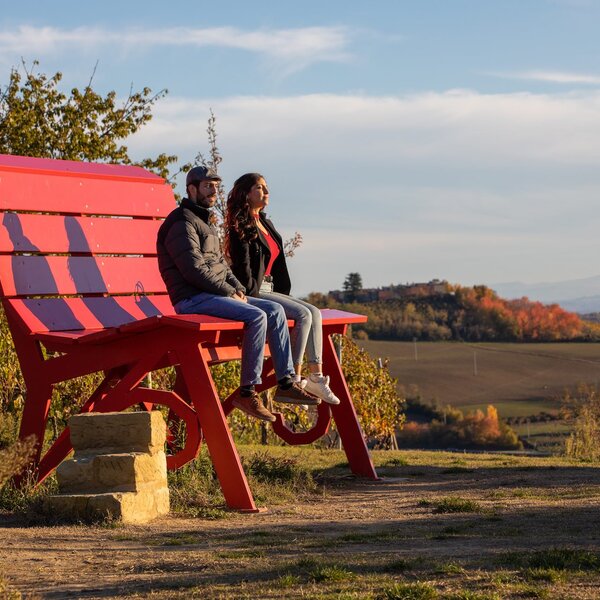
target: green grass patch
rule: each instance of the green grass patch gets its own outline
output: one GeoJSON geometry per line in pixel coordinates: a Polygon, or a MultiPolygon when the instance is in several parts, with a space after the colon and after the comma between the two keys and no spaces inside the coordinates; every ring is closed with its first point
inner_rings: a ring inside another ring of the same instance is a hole
{"type": "Polygon", "coordinates": [[[0,489],[0,514],[7,513],[23,517],[35,524],[53,523],[55,520],[52,514],[48,514],[44,508],[44,501],[47,496],[58,492],[58,485],[55,477],[52,476],[45,480],[43,484],[36,486],[31,477],[26,478],[19,488],[11,481],[6,482],[0,489]]]}
{"type": "Polygon", "coordinates": [[[579,571],[595,571],[600,572],[600,553],[583,549],[569,548],[552,548],[552,549],[529,552],[510,552],[503,555],[499,560],[504,564],[518,568],[534,570],[579,571]]]}
{"type": "Polygon", "coordinates": [[[517,598],[536,599],[545,600],[550,598],[550,591],[545,587],[528,583],[518,583],[511,587],[517,598]]]}
{"type": "Polygon", "coordinates": [[[424,582],[412,582],[408,583],[397,583],[392,586],[388,587],[383,590],[376,596],[376,600],[435,600],[439,598],[439,593],[431,584],[424,582]]]}
{"type": "Polygon", "coordinates": [[[225,502],[214,470],[205,445],[197,459],[174,471],[168,471],[168,481],[170,493],[170,500],[171,512],[177,515],[188,517],[211,518],[224,518],[228,513],[221,512],[225,502]]]}
{"type": "Polygon", "coordinates": [[[334,564],[331,565],[320,565],[311,570],[310,575],[309,574],[311,580],[317,583],[342,582],[355,578],[355,574],[345,567],[334,564]]]}
{"type": "Polygon", "coordinates": [[[221,559],[240,559],[261,558],[265,558],[266,554],[265,550],[229,550],[225,551],[216,552],[216,556],[221,559]]]}
{"type": "Polygon", "coordinates": [[[402,573],[412,569],[415,565],[415,561],[401,558],[395,559],[383,565],[382,569],[384,572],[395,573],[402,573]]]}
{"type": "Polygon", "coordinates": [[[435,572],[440,574],[447,575],[459,575],[464,573],[465,571],[464,567],[458,563],[452,561],[445,563],[441,564],[436,567],[435,572]]]}
{"type": "Polygon", "coordinates": [[[295,586],[299,584],[301,580],[299,576],[287,573],[278,578],[275,583],[276,586],[283,589],[287,589],[295,586]]]}
{"type": "MultiPolygon", "coordinates": [[[[299,456],[286,456],[276,449],[252,451],[242,453],[242,462],[256,502],[260,505],[273,505],[316,494],[319,490],[307,461],[303,462],[299,456]]],[[[213,520],[227,518],[231,513],[226,510],[223,494],[207,450],[204,447],[198,458],[180,469],[168,472],[168,477],[171,499],[171,511],[178,515],[213,520]]]]}
{"type": "Polygon", "coordinates": [[[524,578],[529,581],[541,581],[551,583],[563,582],[567,579],[567,575],[566,571],[553,568],[528,568],[523,574],[524,578]]]}

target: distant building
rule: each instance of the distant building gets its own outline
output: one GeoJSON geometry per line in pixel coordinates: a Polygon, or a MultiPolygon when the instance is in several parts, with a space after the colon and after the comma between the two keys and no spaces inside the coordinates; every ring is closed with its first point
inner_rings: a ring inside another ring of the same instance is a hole
{"type": "MultiPolygon", "coordinates": [[[[354,293],[355,301],[363,303],[378,301],[398,299],[412,297],[419,297],[440,295],[447,294],[449,290],[449,283],[444,280],[434,279],[426,283],[416,283],[392,285],[379,288],[364,288],[354,293]]],[[[339,302],[347,302],[347,292],[340,290],[329,291],[329,297],[339,302]]]]}

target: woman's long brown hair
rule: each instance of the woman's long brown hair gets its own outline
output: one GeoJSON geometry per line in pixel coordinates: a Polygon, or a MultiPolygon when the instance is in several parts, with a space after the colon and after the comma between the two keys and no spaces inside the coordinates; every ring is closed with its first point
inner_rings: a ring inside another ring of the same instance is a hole
{"type": "Polygon", "coordinates": [[[237,235],[243,242],[248,242],[254,239],[258,236],[258,229],[254,219],[251,215],[247,197],[251,189],[263,176],[258,173],[246,173],[237,179],[227,197],[227,207],[225,221],[226,226],[225,237],[225,254],[230,257],[230,236],[237,235]]]}

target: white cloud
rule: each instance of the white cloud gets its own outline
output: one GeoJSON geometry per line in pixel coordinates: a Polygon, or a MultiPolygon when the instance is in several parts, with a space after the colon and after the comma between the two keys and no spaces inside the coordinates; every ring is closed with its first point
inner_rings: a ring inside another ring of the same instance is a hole
{"type": "Polygon", "coordinates": [[[351,34],[349,28],[320,26],[291,29],[262,29],[254,31],[246,31],[232,27],[202,28],[179,27],[160,29],[138,29],[108,30],[96,27],[79,27],[72,29],[63,29],[52,27],[36,27],[23,25],[13,30],[0,31],[0,54],[46,54],[75,49],[91,49],[104,46],[133,49],[146,49],[159,46],[217,47],[230,48],[256,53],[285,66],[288,71],[300,69],[316,62],[346,60],[349,56],[347,48],[351,34]]]}
{"type": "Polygon", "coordinates": [[[489,75],[509,79],[515,79],[560,84],[573,84],[596,85],[600,84],[600,75],[547,70],[531,70],[529,71],[524,71],[501,73],[488,73],[489,75]]]}
{"type": "Polygon", "coordinates": [[[217,116],[220,141],[238,156],[253,156],[267,164],[271,162],[304,163],[314,161],[326,167],[344,162],[353,168],[362,163],[378,166],[375,172],[414,165],[440,165],[444,167],[503,169],[507,166],[547,167],[560,165],[597,166],[600,162],[600,92],[573,94],[482,94],[465,89],[442,93],[429,93],[392,97],[341,95],[310,95],[290,97],[242,97],[196,100],[168,98],[157,105],[154,120],[137,138],[136,144],[164,147],[166,140],[182,149],[193,149],[204,136],[209,107],[213,108],[217,116]]]}
{"type": "Polygon", "coordinates": [[[369,286],[439,277],[466,284],[520,279],[531,282],[597,274],[600,175],[600,92],[561,94],[482,94],[464,89],[447,92],[383,97],[356,95],[311,95],[292,97],[243,97],[197,100],[170,97],[157,105],[154,120],[130,142],[130,148],[141,155],[167,150],[187,160],[206,147],[206,120],[211,106],[217,117],[218,143],[224,158],[221,172],[227,188],[240,173],[257,170],[264,173],[272,191],[270,212],[285,238],[300,230],[306,241],[291,263],[296,292],[338,288],[348,272],[359,271],[369,286]]]}

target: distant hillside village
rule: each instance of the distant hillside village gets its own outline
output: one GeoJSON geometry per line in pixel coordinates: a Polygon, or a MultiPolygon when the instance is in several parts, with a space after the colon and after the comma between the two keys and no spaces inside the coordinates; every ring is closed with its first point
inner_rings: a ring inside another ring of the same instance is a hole
{"type": "Polygon", "coordinates": [[[378,288],[363,288],[360,273],[349,273],[343,284],[343,289],[331,291],[326,295],[317,293],[309,295],[308,301],[323,308],[332,308],[358,312],[368,317],[367,322],[353,326],[353,335],[360,338],[434,341],[439,340],[484,341],[532,341],[539,342],[562,341],[600,341],[600,324],[582,320],[578,315],[566,311],[556,304],[547,305],[525,298],[507,300],[498,296],[495,291],[484,285],[467,287],[449,283],[445,280],[434,279],[426,283],[407,283],[378,288]]]}
{"type": "Polygon", "coordinates": [[[334,300],[341,303],[354,301],[355,302],[364,303],[397,299],[405,299],[411,297],[418,297],[442,295],[450,293],[450,284],[445,280],[434,279],[426,283],[416,283],[392,285],[379,288],[364,288],[352,290],[334,290],[329,292],[328,296],[334,300]]]}

